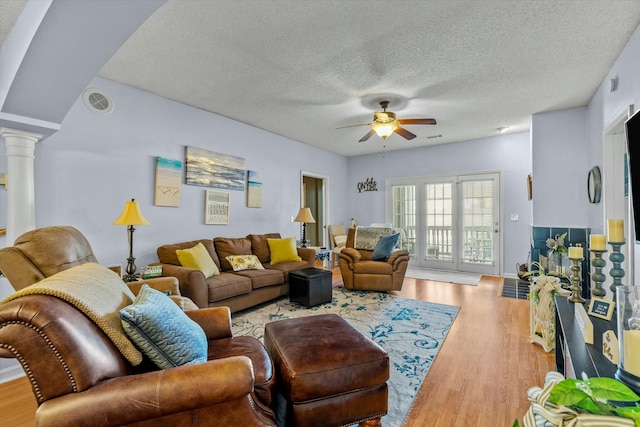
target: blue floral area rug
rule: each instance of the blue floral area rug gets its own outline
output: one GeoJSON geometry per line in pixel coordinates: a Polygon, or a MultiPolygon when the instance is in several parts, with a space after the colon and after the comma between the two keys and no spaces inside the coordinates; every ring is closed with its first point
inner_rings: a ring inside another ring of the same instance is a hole
{"type": "Polygon", "coordinates": [[[264,332],[264,325],[270,321],[329,313],[334,313],[341,316],[362,333],[371,338],[387,351],[390,359],[389,400],[389,412],[382,420],[384,427],[397,427],[401,426],[421,385],[439,350],[459,310],[459,307],[426,302],[391,296],[385,293],[348,290],[342,287],[334,287],[332,302],[310,308],[291,302],[286,298],[232,315],[232,328],[234,335],[251,335],[262,341],[264,332]]]}

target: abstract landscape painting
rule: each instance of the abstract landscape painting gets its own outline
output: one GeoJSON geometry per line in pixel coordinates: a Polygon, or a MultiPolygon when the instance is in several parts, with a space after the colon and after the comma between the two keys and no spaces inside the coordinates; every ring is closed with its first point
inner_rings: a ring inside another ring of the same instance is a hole
{"type": "Polygon", "coordinates": [[[244,190],[245,176],[244,159],[239,157],[215,152],[194,147],[186,146],[186,184],[234,190],[244,190]]]}

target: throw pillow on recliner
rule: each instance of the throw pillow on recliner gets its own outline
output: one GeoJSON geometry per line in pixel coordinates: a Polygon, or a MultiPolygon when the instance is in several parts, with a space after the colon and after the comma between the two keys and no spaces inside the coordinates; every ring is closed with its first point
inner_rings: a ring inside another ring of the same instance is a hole
{"type": "Polygon", "coordinates": [[[372,260],[379,261],[386,261],[389,257],[396,246],[398,242],[400,234],[396,233],[391,235],[381,236],[378,241],[372,255],[372,260]]]}
{"type": "Polygon", "coordinates": [[[145,284],[132,304],[121,309],[119,313],[123,328],[128,337],[141,352],[162,369],[191,364],[207,362],[208,342],[205,333],[201,327],[184,313],[169,297],[145,284]]]}

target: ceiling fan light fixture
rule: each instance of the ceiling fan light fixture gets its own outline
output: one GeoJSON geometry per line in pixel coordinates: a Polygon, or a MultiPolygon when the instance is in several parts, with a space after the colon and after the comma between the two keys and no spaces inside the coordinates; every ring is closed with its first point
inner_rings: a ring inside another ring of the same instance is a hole
{"type": "Polygon", "coordinates": [[[373,129],[380,138],[385,139],[389,136],[396,130],[398,126],[397,121],[393,120],[395,121],[383,123],[374,123],[372,126],[372,131],[373,129]]]}

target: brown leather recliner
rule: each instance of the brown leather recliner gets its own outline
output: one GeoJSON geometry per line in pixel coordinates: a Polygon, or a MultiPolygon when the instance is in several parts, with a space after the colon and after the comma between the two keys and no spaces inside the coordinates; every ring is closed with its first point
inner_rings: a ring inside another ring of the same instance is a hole
{"type": "MultiPolygon", "coordinates": [[[[16,291],[40,281],[58,272],[89,262],[99,263],[88,241],[80,231],[70,226],[49,226],[27,232],[18,237],[13,246],[0,249],[0,270],[7,278],[12,286],[16,291]]],[[[172,299],[184,310],[190,310],[199,308],[189,299],[181,296],[177,279],[173,277],[162,277],[127,284],[135,295],[137,294],[143,282],[160,291],[169,291],[172,299]]]]}
{"type": "Polygon", "coordinates": [[[355,228],[350,228],[348,232],[346,246],[339,254],[339,264],[345,288],[349,289],[378,291],[385,292],[391,290],[401,290],[409,259],[409,252],[405,250],[394,250],[386,261],[376,261],[372,260],[373,250],[359,249],[354,249],[355,232],[355,228]]]}
{"type": "Polygon", "coordinates": [[[230,310],[224,307],[187,311],[187,315],[202,327],[208,339],[208,362],[159,370],[148,361],[133,367],[103,331],[82,312],[63,300],[49,295],[28,295],[0,304],[0,357],[17,358],[28,376],[37,400],[36,426],[119,426],[124,425],[147,426],[275,426],[273,414],[269,408],[275,384],[272,363],[263,346],[253,337],[232,337],[230,310]]]}

